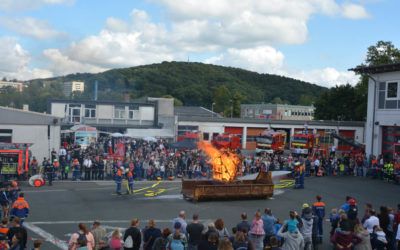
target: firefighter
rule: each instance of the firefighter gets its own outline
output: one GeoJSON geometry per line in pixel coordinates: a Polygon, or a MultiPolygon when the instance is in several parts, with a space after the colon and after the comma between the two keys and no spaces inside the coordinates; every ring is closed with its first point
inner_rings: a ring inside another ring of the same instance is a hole
{"type": "Polygon", "coordinates": [[[49,186],[52,186],[53,177],[54,171],[54,167],[50,160],[49,160],[46,165],[44,171],[47,177],[49,184],[49,186]]]}
{"type": "Polygon", "coordinates": [[[394,165],[394,181],[396,184],[400,184],[400,165],[397,161],[394,165]]]}
{"type": "Polygon", "coordinates": [[[134,181],[133,179],[133,175],[131,171],[128,171],[127,175],[128,187],[127,194],[133,194],[133,185],[134,181]]]}
{"type": "Polygon", "coordinates": [[[72,180],[74,181],[78,179],[81,179],[81,167],[79,163],[78,159],[75,158],[73,164],[73,173],[72,180]]]}
{"type": "Polygon", "coordinates": [[[11,186],[9,190],[9,196],[10,202],[10,206],[17,200],[19,196],[18,196],[20,191],[21,191],[19,187],[18,188],[18,183],[15,181],[14,180],[11,184],[11,186]]]}
{"type": "Polygon", "coordinates": [[[36,175],[38,168],[38,164],[39,164],[35,156],[33,156],[33,158],[31,162],[31,166],[30,164],[32,171],[32,176],[35,175],[36,175]]]}
{"type": "Polygon", "coordinates": [[[304,188],[304,176],[305,174],[304,167],[299,161],[294,164],[295,166],[295,183],[294,188],[297,189],[304,188]]]}
{"type": "Polygon", "coordinates": [[[395,178],[394,177],[394,169],[393,164],[394,163],[390,162],[388,168],[388,182],[389,182],[393,180],[393,182],[395,178]]]}
{"type": "Polygon", "coordinates": [[[378,178],[379,166],[379,164],[375,156],[373,156],[372,165],[371,171],[371,175],[372,175],[374,179],[378,178]]]}
{"type": "Polygon", "coordinates": [[[11,218],[18,217],[21,219],[20,226],[22,227],[24,220],[28,215],[29,213],[29,206],[27,202],[25,201],[24,197],[24,193],[20,193],[18,198],[12,206],[10,214],[11,218]]]}
{"type": "Polygon", "coordinates": [[[117,185],[116,193],[119,195],[121,195],[121,191],[122,177],[122,172],[123,168],[121,167],[122,168],[118,169],[115,175],[115,181],[117,185]]]}

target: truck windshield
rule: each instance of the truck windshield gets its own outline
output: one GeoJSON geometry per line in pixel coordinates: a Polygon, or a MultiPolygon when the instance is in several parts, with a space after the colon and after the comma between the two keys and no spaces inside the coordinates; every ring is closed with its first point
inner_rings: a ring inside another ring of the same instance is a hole
{"type": "Polygon", "coordinates": [[[229,137],[217,137],[217,141],[224,142],[229,142],[229,137]]]}
{"type": "Polygon", "coordinates": [[[264,136],[260,137],[257,137],[257,143],[272,144],[273,139],[272,136],[264,136]]]}
{"type": "Polygon", "coordinates": [[[293,142],[298,143],[307,143],[307,137],[295,137],[297,136],[293,137],[293,142]]]}

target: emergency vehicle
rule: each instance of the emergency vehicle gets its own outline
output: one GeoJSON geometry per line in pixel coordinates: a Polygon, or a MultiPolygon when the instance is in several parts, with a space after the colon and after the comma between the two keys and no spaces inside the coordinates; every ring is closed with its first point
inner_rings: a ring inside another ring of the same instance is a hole
{"type": "Polygon", "coordinates": [[[307,155],[312,152],[314,148],[318,147],[319,143],[319,139],[317,135],[308,133],[304,132],[306,133],[296,133],[292,136],[291,145],[290,149],[292,153],[297,154],[297,153],[307,155]]]}
{"type": "Polygon", "coordinates": [[[229,133],[225,133],[213,137],[212,141],[211,142],[213,146],[219,149],[224,148],[234,150],[241,149],[242,147],[241,143],[241,139],[239,136],[230,134],[229,133]]]}
{"type": "Polygon", "coordinates": [[[285,149],[286,143],[286,139],[287,135],[286,131],[280,130],[276,131],[272,130],[265,130],[257,136],[256,141],[256,154],[259,154],[264,152],[270,154],[278,153],[282,153],[285,149]]]}
{"type": "Polygon", "coordinates": [[[17,177],[25,173],[28,173],[29,166],[29,162],[31,154],[28,148],[34,144],[32,143],[0,143],[0,181],[5,181],[12,178],[17,177]]]}

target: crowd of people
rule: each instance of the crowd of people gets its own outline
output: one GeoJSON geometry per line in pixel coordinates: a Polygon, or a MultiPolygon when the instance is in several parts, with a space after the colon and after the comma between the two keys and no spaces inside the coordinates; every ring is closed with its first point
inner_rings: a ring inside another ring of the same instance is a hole
{"type": "Polygon", "coordinates": [[[222,218],[218,218],[213,222],[202,224],[198,214],[193,214],[190,222],[186,220],[185,211],[180,211],[177,217],[171,220],[171,227],[158,228],[154,220],[149,220],[148,224],[143,227],[140,226],[139,219],[132,219],[130,227],[122,232],[118,229],[111,233],[111,237],[107,237],[106,231],[101,225],[100,221],[95,221],[90,232],[84,223],[78,224],[78,231],[72,235],[68,243],[70,249],[85,249],[104,250],[109,249],[162,250],[166,249],[177,250],[258,250],[267,249],[276,250],[281,249],[286,250],[308,250],[321,248],[321,243],[326,240],[331,243],[331,249],[356,250],[393,250],[400,249],[400,203],[397,207],[397,211],[385,206],[381,206],[378,213],[370,204],[365,204],[365,214],[361,215],[358,210],[358,205],[355,198],[347,197],[344,205],[337,209],[332,209],[330,215],[326,215],[326,206],[321,196],[317,195],[313,204],[303,204],[299,211],[290,211],[287,218],[283,220],[276,218],[270,208],[266,208],[262,214],[260,210],[255,211],[254,217],[250,221],[246,213],[242,213],[235,227],[228,230],[222,218]],[[324,239],[323,225],[328,217],[330,222],[330,239],[324,239]]]}

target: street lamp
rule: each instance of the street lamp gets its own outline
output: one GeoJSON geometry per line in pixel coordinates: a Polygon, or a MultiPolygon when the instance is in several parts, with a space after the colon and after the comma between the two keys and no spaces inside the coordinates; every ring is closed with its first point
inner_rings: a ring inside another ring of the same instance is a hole
{"type": "Polygon", "coordinates": [[[211,114],[213,119],[214,110],[213,112],[215,103],[213,101],[212,106],[212,113],[211,114]]]}

